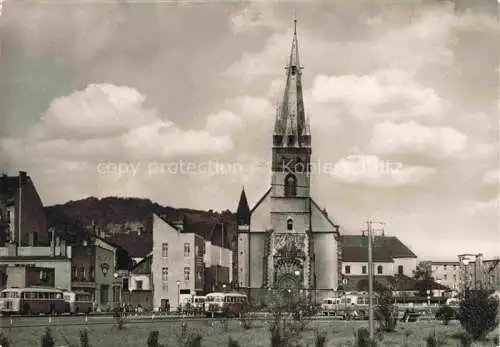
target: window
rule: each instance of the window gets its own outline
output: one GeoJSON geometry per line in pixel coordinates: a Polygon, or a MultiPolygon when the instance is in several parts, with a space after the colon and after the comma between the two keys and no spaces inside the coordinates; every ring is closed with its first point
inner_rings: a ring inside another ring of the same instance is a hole
{"type": "Polygon", "coordinates": [[[378,274],[382,274],[383,272],[383,268],[380,264],[378,267],[377,265],[377,272],[378,274]]]}
{"type": "Polygon", "coordinates": [[[456,271],[456,265],[453,265],[453,270],[456,271]]]}
{"type": "Polygon", "coordinates": [[[285,190],[284,188],[285,197],[295,197],[296,195],[296,179],[294,175],[290,174],[285,178],[285,190]]]}
{"type": "Polygon", "coordinates": [[[447,278],[447,274],[444,274],[444,279],[446,282],[447,278]]]}
{"type": "Polygon", "coordinates": [[[169,268],[165,267],[163,268],[162,269],[162,281],[165,282],[168,280],[168,269],[169,268]]]}
{"type": "Polygon", "coordinates": [[[163,243],[162,246],[162,257],[168,257],[168,243],[163,243]]]}
{"type": "Polygon", "coordinates": [[[122,281],[122,290],[128,290],[129,288],[129,279],[127,278],[123,278],[122,281]]]}
{"type": "Polygon", "coordinates": [[[78,267],[74,266],[72,268],[72,279],[75,280],[77,279],[77,268],[78,267]]]}
{"type": "Polygon", "coordinates": [[[443,266],[444,270],[447,270],[447,265],[445,265],[443,266]]]}
{"type": "Polygon", "coordinates": [[[399,265],[398,268],[398,274],[403,274],[403,265],[399,265]]]}
{"type": "Polygon", "coordinates": [[[137,280],[136,283],[136,289],[138,290],[142,290],[143,288],[143,281],[141,280],[137,280]]]}
{"type": "Polygon", "coordinates": [[[86,280],[87,279],[86,276],[86,271],[85,267],[82,266],[81,269],[81,274],[82,280],[86,280]]]}
{"type": "Polygon", "coordinates": [[[457,280],[457,276],[455,273],[453,276],[453,281],[456,281],[457,280]]]}
{"type": "Polygon", "coordinates": [[[346,274],[350,274],[350,267],[351,266],[347,265],[345,267],[345,272],[346,274]]]}
{"type": "Polygon", "coordinates": [[[190,278],[190,267],[184,267],[184,280],[189,280],[190,278]]]}
{"type": "Polygon", "coordinates": [[[290,217],[287,221],[287,230],[289,231],[293,230],[293,221],[290,217]]]}
{"type": "Polygon", "coordinates": [[[197,274],[197,278],[199,281],[202,280],[202,271],[198,271],[197,274]]]}
{"type": "Polygon", "coordinates": [[[366,274],[367,272],[367,267],[368,266],[364,265],[362,267],[362,274],[366,274]]]}
{"type": "Polygon", "coordinates": [[[186,257],[190,256],[190,243],[184,243],[184,256],[186,257]]]}

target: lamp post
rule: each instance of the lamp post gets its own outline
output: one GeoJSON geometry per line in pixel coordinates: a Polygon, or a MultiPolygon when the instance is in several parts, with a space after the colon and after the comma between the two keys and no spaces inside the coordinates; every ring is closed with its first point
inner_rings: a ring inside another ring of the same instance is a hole
{"type": "MultiPolygon", "coordinates": [[[[123,306],[122,305],[122,299],[121,286],[123,284],[120,284],[120,286],[116,287],[116,286],[114,287],[118,289],[118,293],[119,307],[123,306]]],[[[117,279],[118,281],[119,275],[116,271],[113,275],[116,281],[117,279]]]]}
{"type": "MultiPolygon", "coordinates": [[[[297,278],[297,282],[299,286],[299,288],[302,288],[302,284],[300,282],[300,276],[301,272],[299,270],[295,270],[294,273],[295,277],[297,278]]],[[[299,297],[298,299],[300,300],[301,298],[299,297]]]]}
{"type": "Polygon", "coordinates": [[[223,291],[224,292],[226,292],[227,285],[225,283],[222,285],[223,291]]]}
{"type": "Polygon", "coordinates": [[[180,294],[180,289],[181,281],[179,280],[176,281],[177,289],[177,293],[178,305],[177,310],[179,314],[181,311],[180,294]]]}
{"type": "Polygon", "coordinates": [[[370,219],[368,222],[368,267],[369,301],[369,337],[371,342],[374,337],[374,327],[373,322],[374,324],[373,309],[373,271],[372,248],[372,222],[370,219]]]}

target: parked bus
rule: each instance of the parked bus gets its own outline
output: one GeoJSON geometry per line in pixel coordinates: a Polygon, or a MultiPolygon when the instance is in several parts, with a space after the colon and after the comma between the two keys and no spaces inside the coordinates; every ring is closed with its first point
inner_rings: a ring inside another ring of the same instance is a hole
{"type": "Polygon", "coordinates": [[[331,297],[323,299],[321,306],[322,311],[325,316],[334,315],[340,306],[341,298],[331,297]]]}
{"type": "Polygon", "coordinates": [[[248,308],[248,299],[247,295],[239,293],[231,292],[233,293],[225,293],[218,292],[214,293],[210,293],[206,295],[205,304],[205,313],[206,317],[215,316],[236,317],[243,311],[248,308]]]}
{"type": "Polygon", "coordinates": [[[65,291],[63,294],[64,300],[67,304],[67,309],[69,313],[74,314],[84,313],[88,313],[92,312],[93,308],[93,304],[92,295],[89,293],[83,292],[79,292],[65,291]]]}
{"type": "Polygon", "coordinates": [[[1,309],[2,315],[17,314],[38,314],[42,313],[49,314],[60,314],[66,312],[67,305],[64,300],[63,295],[63,291],[53,288],[39,288],[35,287],[23,288],[8,288],[1,291],[1,309]]]}

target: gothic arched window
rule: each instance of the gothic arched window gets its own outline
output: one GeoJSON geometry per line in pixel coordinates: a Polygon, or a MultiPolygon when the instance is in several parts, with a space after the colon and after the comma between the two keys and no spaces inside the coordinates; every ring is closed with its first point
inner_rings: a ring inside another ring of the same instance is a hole
{"type": "Polygon", "coordinates": [[[285,179],[284,193],[285,197],[295,197],[296,195],[296,188],[297,184],[295,176],[291,174],[289,174],[285,179]]]}
{"type": "Polygon", "coordinates": [[[288,231],[292,231],[293,229],[293,222],[292,218],[288,218],[287,221],[287,229],[288,231]]]}

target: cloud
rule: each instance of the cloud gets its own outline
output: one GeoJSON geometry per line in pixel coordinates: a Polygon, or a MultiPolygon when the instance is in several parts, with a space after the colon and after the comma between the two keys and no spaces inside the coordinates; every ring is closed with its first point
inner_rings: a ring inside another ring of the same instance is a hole
{"type": "Polygon", "coordinates": [[[482,185],[488,187],[498,187],[500,180],[500,169],[495,169],[489,171],[485,173],[482,179],[482,185]]]}
{"type": "Polygon", "coordinates": [[[494,225],[498,228],[498,224],[500,207],[500,196],[496,196],[495,198],[485,201],[476,201],[471,203],[469,209],[466,211],[468,215],[475,217],[482,218],[492,221],[494,225]]]}
{"type": "Polygon", "coordinates": [[[430,127],[422,126],[412,121],[405,123],[398,124],[391,122],[385,122],[375,125],[371,139],[367,149],[373,153],[386,155],[399,154],[418,154],[438,158],[446,158],[455,155],[464,149],[467,143],[467,136],[449,127],[430,127]]]}
{"type": "Polygon", "coordinates": [[[416,119],[423,118],[438,120],[447,110],[446,102],[432,89],[424,86],[416,82],[412,73],[401,70],[390,69],[376,71],[368,75],[357,76],[353,75],[345,75],[328,77],[323,75],[316,77],[312,93],[314,102],[329,104],[335,107],[336,105],[345,107],[352,115],[361,120],[375,120],[416,119]]]}
{"type": "Polygon", "coordinates": [[[338,182],[383,188],[391,188],[416,185],[420,183],[429,176],[435,173],[435,169],[416,166],[405,166],[401,163],[382,160],[375,156],[369,155],[352,155],[342,159],[335,164],[332,175],[338,182]]]}
{"type": "Polygon", "coordinates": [[[263,1],[249,2],[242,8],[231,14],[229,18],[231,29],[235,34],[245,33],[257,28],[268,28],[277,29],[282,25],[282,21],[274,15],[273,10],[274,12],[273,6],[263,1]]]}
{"type": "Polygon", "coordinates": [[[1,146],[7,153],[36,160],[42,158],[55,158],[62,160],[77,158],[82,161],[97,162],[123,156],[135,160],[144,160],[148,158],[162,159],[183,155],[222,153],[232,149],[232,140],[226,136],[215,137],[206,130],[182,130],[170,121],[161,119],[155,110],[144,108],[145,96],[133,88],[106,84],[90,84],[85,89],[54,100],[39,122],[21,138],[7,138],[0,141],[1,146]]]}

